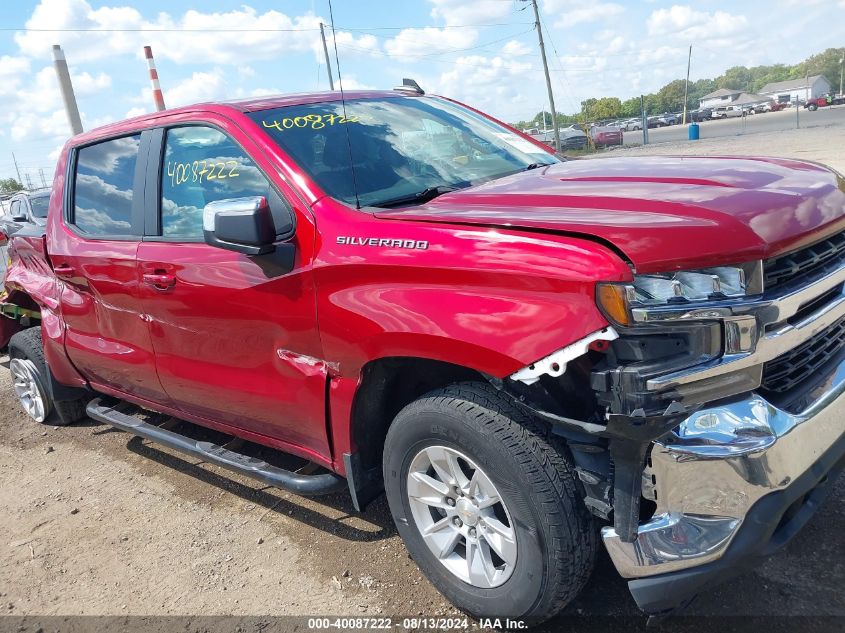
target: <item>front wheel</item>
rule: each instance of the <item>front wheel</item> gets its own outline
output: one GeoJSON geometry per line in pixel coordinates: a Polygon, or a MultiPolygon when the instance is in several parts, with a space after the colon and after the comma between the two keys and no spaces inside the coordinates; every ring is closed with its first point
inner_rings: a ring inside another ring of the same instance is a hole
{"type": "Polygon", "coordinates": [[[811,104],[807,106],[808,110],[812,111],[816,111],[818,109],[818,105],[816,104],[811,104]]]}
{"type": "Polygon", "coordinates": [[[384,453],[385,488],[391,512],[408,551],[431,582],[457,607],[477,617],[512,617],[536,623],[553,616],[577,595],[590,575],[596,550],[596,535],[593,522],[576,489],[572,465],[555,439],[550,437],[545,427],[525,414],[493,388],[482,383],[463,383],[430,393],[402,409],[388,431],[384,453]]]}

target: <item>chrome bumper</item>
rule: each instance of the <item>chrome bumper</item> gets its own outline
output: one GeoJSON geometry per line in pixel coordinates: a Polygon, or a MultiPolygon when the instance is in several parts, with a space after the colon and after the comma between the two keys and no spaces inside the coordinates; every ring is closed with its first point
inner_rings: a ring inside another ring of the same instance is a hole
{"type": "Polygon", "coordinates": [[[649,465],[644,474],[644,490],[653,492],[657,506],[654,518],[638,528],[638,538],[632,543],[622,542],[612,527],[602,529],[603,542],[620,574],[628,578],[647,577],[697,566],[719,559],[725,552],[752,506],[764,496],[783,489],[805,472],[845,433],[845,364],[844,360],[827,380],[810,394],[813,405],[797,415],[779,409],[754,393],[737,401],[700,410],[681,424],[677,432],[654,445],[649,465]]]}

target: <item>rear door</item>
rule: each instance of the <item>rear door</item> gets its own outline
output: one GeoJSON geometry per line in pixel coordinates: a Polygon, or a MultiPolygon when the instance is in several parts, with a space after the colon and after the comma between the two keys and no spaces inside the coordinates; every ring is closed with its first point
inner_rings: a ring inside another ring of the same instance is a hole
{"type": "Polygon", "coordinates": [[[142,235],[144,171],[149,133],[138,133],[107,140],[72,150],[69,162],[63,218],[52,225],[50,236],[50,258],[60,283],[61,311],[66,328],[65,343],[68,356],[83,375],[102,391],[161,402],[166,398],[155,371],[155,361],[145,316],[139,310],[136,254],[142,235]]]}
{"type": "Polygon", "coordinates": [[[154,213],[138,253],[143,311],[148,315],[160,380],[176,407],[191,415],[273,438],[307,456],[329,456],[325,416],[326,366],[317,329],[315,291],[312,268],[315,234],[311,213],[278,176],[271,182],[273,167],[227,118],[218,117],[214,124],[179,125],[161,131],[160,167],[153,176],[155,196],[148,199],[147,211],[154,213]],[[295,259],[288,260],[289,251],[254,258],[208,245],[203,240],[202,209],[208,202],[254,196],[265,196],[275,214],[296,214],[295,259]]]}

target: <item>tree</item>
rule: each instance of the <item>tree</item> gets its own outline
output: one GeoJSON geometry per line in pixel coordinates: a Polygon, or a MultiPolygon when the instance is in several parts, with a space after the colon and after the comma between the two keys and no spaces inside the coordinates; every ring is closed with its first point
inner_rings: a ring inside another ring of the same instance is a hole
{"type": "Polygon", "coordinates": [[[682,79],[677,79],[663,86],[657,93],[659,108],[660,112],[677,112],[683,110],[683,107],[686,82],[682,79]]]}
{"type": "Polygon", "coordinates": [[[838,86],[838,82],[841,66],[839,61],[845,53],[842,48],[829,48],[824,51],[808,58],[804,61],[792,67],[791,78],[799,78],[808,76],[821,75],[825,76],[831,84],[831,86],[838,86]]]}
{"type": "Polygon", "coordinates": [[[13,178],[8,178],[6,179],[0,179],[0,193],[8,194],[23,190],[22,184],[13,178]]]}
{"type": "Polygon", "coordinates": [[[622,102],[621,105],[622,116],[628,118],[636,117],[641,115],[641,103],[639,97],[633,97],[622,102]]]}

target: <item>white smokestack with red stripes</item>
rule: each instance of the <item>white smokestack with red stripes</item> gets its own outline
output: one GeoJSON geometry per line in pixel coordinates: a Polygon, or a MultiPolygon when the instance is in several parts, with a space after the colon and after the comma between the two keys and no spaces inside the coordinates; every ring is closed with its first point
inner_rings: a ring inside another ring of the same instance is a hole
{"type": "Polygon", "coordinates": [[[161,111],[165,109],[162,90],[161,90],[156,67],[150,46],[144,46],[144,52],[148,65],[152,89],[156,110],[161,111]]]}

